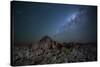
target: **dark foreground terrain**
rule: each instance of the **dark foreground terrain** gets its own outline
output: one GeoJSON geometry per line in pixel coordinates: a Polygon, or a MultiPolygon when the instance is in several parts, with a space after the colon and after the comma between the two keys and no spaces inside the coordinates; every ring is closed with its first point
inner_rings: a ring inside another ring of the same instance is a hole
{"type": "Polygon", "coordinates": [[[97,59],[97,44],[95,43],[72,43],[74,42],[70,43],[59,43],[55,41],[53,41],[50,37],[47,36],[43,37],[39,42],[32,44],[28,44],[30,45],[26,47],[22,46],[24,47],[16,46],[14,46],[12,53],[12,59],[11,64],[14,66],[29,65],[33,65],[48,64],[64,63],[80,62],[96,61],[97,59]]]}

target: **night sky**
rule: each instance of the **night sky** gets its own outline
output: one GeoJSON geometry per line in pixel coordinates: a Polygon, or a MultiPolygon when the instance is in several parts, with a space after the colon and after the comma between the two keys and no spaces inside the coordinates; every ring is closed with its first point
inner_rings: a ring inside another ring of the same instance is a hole
{"type": "Polygon", "coordinates": [[[51,37],[54,40],[61,42],[92,42],[96,42],[97,38],[97,7],[95,6],[87,6],[77,5],[59,4],[55,4],[43,3],[23,2],[13,1],[11,6],[12,10],[12,23],[13,27],[14,37],[15,42],[33,42],[37,41],[43,37],[43,36],[47,35],[51,37]]]}

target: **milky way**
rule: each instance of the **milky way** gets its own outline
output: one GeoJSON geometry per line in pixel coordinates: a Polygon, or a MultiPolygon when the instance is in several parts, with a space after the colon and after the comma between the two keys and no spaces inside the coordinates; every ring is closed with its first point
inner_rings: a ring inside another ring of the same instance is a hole
{"type": "Polygon", "coordinates": [[[86,12],[87,14],[86,9],[80,8],[82,9],[77,10],[79,11],[74,12],[67,18],[65,19],[67,19],[66,22],[65,22],[59,27],[54,35],[57,36],[55,35],[63,33],[69,29],[72,29],[72,27],[80,24],[85,23],[85,22],[87,18],[86,12]],[[84,22],[84,20],[85,20],[85,21],[84,22]]]}
{"type": "Polygon", "coordinates": [[[25,2],[13,2],[12,5],[12,25],[14,25],[12,29],[13,29],[14,34],[15,42],[34,42],[39,40],[44,36],[46,35],[51,37],[53,39],[57,41],[66,42],[64,41],[73,42],[71,41],[80,42],[95,42],[97,38],[97,7],[95,6],[76,5],[60,4],[51,4],[47,3],[25,2]]]}

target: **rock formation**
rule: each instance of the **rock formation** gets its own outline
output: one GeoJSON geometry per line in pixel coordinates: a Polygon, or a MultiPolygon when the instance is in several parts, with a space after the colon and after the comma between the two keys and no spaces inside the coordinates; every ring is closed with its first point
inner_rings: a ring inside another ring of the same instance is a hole
{"type": "Polygon", "coordinates": [[[96,48],[97,48],[95,43],[91,44],[83,44],[83,45],[79,43],[59,43],[53,40],[49,36],[45,36],[36,43],[32,44],[28,47],[14,47],[13,52],[13,58],[12,65],[30,65],[45,64],[49,64],[60,63],[64,63],[77,62],[92,61],[96,61],[97,59],[97,52],[96,48]]]}

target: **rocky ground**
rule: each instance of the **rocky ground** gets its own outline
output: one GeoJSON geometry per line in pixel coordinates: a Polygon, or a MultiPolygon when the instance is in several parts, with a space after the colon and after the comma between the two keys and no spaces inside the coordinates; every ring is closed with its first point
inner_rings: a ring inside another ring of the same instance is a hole
{"type": "Polygon", "coordinates": [[[83,43],[85,44],[79,43],[57,43],[57,42],[52,40],[50,37],[46,36],[44,37],[38,42],[34,44],[32,44],[27,47],[17,47],[17,46],[13,48],[12,55],[12,65],[16,66],[27,65],[36,65],[45,64],[49,64],[64,63],[79,62],[95,61],[97,60],[97,48],[96,43],[83,43]]]}

